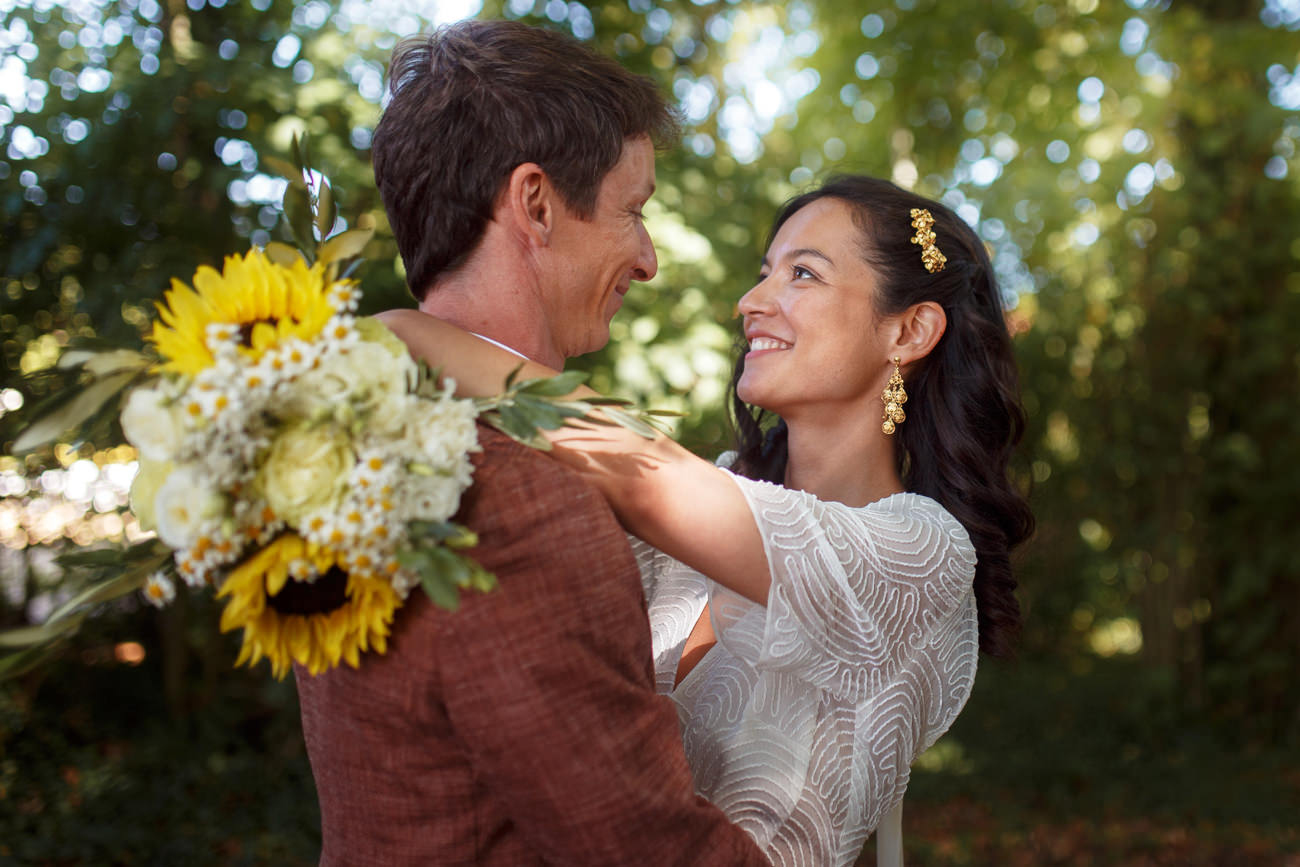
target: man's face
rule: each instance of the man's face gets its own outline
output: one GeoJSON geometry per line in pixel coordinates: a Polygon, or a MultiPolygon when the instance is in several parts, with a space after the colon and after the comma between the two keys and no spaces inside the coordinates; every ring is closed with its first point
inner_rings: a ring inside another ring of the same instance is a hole
{"type": "Polygon", "coordinates": [[[610,321],[619,308],[632,280],[648,281],[657,273],[657,260],[651,239],[644,226],[642,210],[655,188],[654,148],[647,137],[627,139],[620,159],[602,181],[591,218],[583,220],[561,203],[551,238],[552,259],[546,298],[548,325],[556,349],[566,358],[597,350],[608,342],[610,321]]]}

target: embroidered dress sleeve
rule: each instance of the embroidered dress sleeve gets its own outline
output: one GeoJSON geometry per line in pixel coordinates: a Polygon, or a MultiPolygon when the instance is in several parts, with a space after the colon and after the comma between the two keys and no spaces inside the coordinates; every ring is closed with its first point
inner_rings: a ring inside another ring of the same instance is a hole
{"type": "Polygon", "coordinates": [[[771,585],[765,607],[708,581],[710,609],[719,645],[674,691],[684,720],[683,737],[698,789],[755,838],[775,866],[854,864],[869,833],[904,795],[912,761],[950,726],[969,696],[975,675],[978,640],[972,584],[976,557],[964,528],[935,501],[915,494],[898,494],[861,509],[819,500],[808,494],[733,475],[756,521],[769,564],[771,585]]]}
{"type": "MultiPolygon", "coordinates": [[[[883,690],[909,669],[929,694],[930,726],[944,730],[968,695],[975,666],[963,664],[977,652],[962,624],[972,609],[975,554],[963,526],[935,501],[915,494],[899,494],[861,509],[819,500],[812,495],[733,475],[750,506],[764,542],[772,579],[760,645],[754,647],[747,629],[734,652],[748,657],[758,670],[790,672],[833,695],[859,701],[883,690]]],[[[740,618],[755,616],[754,607],[724,588],[712,584],[715,627],[723,641],[740,618]]]]}

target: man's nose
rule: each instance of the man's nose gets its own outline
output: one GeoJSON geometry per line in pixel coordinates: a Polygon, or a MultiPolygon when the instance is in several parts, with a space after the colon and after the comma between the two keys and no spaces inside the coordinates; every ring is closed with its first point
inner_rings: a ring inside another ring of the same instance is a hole
{"type": "Polygon", "coordinates": [[[633,266],[632,279],[643,282],[651,280],[657,273],[658,264],[657,257],[652,240],[647,230],[642,226],[640,233],[640,243],[637,258],[633,266]]]}

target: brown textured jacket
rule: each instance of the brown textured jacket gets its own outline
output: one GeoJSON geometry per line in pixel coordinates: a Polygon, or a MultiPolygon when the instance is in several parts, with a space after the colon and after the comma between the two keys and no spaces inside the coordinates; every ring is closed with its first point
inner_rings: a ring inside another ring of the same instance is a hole
{"type": "Polygon", "coordinates": [[[675,714],[668,700],[654,693],[649,629],[635,561],[611,512],[601,497],[567,468],[480,426],[484,454],[476,456],[475,485],[465,494],[459,519],[480,534],[474,556],[500,579],[495,593],[466,595],[456,613],[435,608],[418,588],[397,615],[387,655],[365,655],[359,669],[342,667],[315,678],[297,669],[304,732],[318,790],[323,832],[322,865],[766,865],[748,834],[728,822],[720,811],[694,793],[675,714]]]}

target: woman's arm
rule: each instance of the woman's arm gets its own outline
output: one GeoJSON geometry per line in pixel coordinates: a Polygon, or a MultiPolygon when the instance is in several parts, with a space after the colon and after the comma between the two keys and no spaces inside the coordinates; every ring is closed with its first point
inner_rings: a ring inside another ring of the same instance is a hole
{"type": "MultiPolygon", "coordinates": [[[[604,495],[624,526],[637,536],[730,589],[760,604],[766,604],[771,579],[763,542],[747,502],[737,485],[722,471],[660,434],[651,440],[618,426],[588,425],[545,432],[555,446],[552,455],[579,472],[604,495]]],[[[499,394],[508,374],[522,363],[516,356],[449,323],[414,310],[392,310],[376,317],[406,343],[413,356],[435,366],[456,381],[457,395],[471,397],[499,394]]],[[[520,378],[552,376],[559,372],[531,361],[525,361],[520,378]]],[[[575,398],[593,397],[598,393],[584,386],[572,393],[575,398]]]]}

